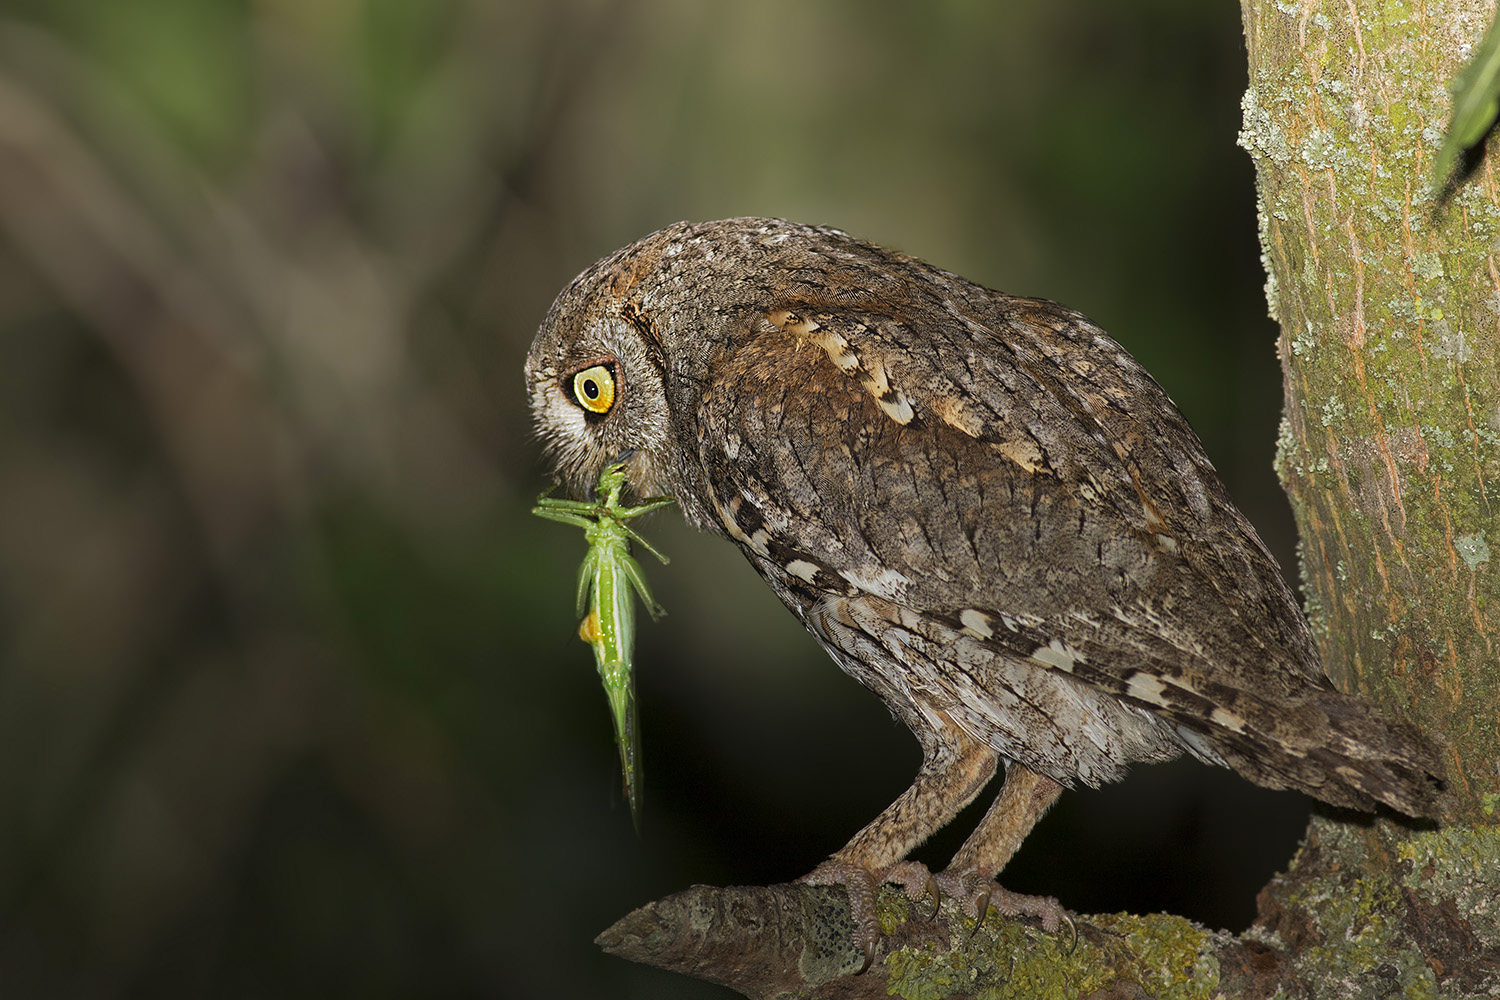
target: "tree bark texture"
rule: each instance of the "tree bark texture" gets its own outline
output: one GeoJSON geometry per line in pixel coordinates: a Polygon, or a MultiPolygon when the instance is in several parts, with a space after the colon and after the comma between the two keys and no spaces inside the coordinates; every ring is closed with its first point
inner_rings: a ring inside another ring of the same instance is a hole
{"type": "Polygon", "coordinates": [[[1330,675],[1447,742],[1451,819],[1484,823],[1500,789],[1500,671],[1497,667],[1500,610],[1500,302],[1500,188],[1492,157],[1485,156],[1442,205],[1432,195],[1431,174],[1451,106],[1447,86],[1493,19],[1488,0],[1246,2],[1244,12],[1250,67],[1242,142],[1256,163],[1269,304],[1280,325],[1286,403],[1278,453],[1279,469],[1298,520],[1307,607],[1330,675]]]}
{"type": "Polygon", "coordinates": [[[991,916],[978,929],[948,901],[935,919],[888,888],[881,897],[882,943],[873,968],[860,976],[843,893],[804,886],[687,890],[628,915],[598,939],[610,952],[728,985],[752,997],[1306,997],[1473,997],[1500,995],[1500,545],[1500,190],[1492,157],[1471,158],[1469,175],[1440,203],[1430,178],[1451,105],[1447,86],[1493,18],[1490,0],[1242,0],[1250,68],[1241,142],[1255,162],[1269,306],[1280,323],[1286,402],[1277,462],[1299,523],[1306,601],[1330,677],[1419,725],[1445,746],[1449,790],[1444,823],[1420,825],[1325,812],[1316,817],[1291,868],[1261,891],[1258,923],[1238,938],[1168,916],[1079,916],[1077,941],[991,916]]]}

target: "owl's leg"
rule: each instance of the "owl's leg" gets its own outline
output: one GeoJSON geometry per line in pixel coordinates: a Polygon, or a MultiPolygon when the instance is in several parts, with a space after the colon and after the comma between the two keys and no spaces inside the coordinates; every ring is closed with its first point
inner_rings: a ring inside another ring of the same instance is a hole
{"type": "Polygon", "coordinates": [[[948,822],[980,793],[996,772],[999,757],[990,747],[971,740],[952,724],[939,735],[934,731],[926,742],[924,762],[912,785],[839,851],[800,881],[816,885],[842,885],[848,890],[852,916],[857,926],[856,943],[866,952],[862,973],[872,962],[879,935],[874,902],[880,885],[888,881],[899,882],[914,901],[929,891],[936,899],[938,887],[926,867],[917,862],[903,861],[907,854],[948,822]]]}
{"type": "Polygon", "coordinates": [[[957,852],[946,870],[934,877],[936,884],[943,891],[955,897],[968,915],[982,921],[988,906],[993,905],[1005,916],[1035,916],[1047,931],[1054,933],[1067,918],[1056,898],[1020,895],[1000,887],[993,880],[1015,854],[1025,837],[1056,801],[1063,789],[1060,784],[1017,763],[1007,764],[1005,784],[976,829],[957,852]]]}
{"type": "Polygon", "coordinates": [[[882,868],[900,860],[949,822],[976,797],[997,771],[999,759],[991,747],[971,740],[954,726],[945,742],[934,741],[912,785],[832,857],[834,861],[873,870],[882,868]]]}
{"type": "Polygon", "coordinates": [[[979,872],[992,879],[1013,857],[1024,839],[1061,795],[1062,787],[1058,782],[1011,761],[1006,768],[1006,777],[1002,789],[978,826],[953,857],[950,868],[979,872]]]}

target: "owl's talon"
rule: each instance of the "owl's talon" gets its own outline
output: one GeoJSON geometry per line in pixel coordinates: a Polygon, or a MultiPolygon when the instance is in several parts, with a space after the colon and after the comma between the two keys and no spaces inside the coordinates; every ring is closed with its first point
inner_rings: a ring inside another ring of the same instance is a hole
{"type": "Polygon", "coordinates": [[[1070,933],[1070,942],[1064,954],[1070,955],[1075,951],[1079,940],[1078,930],[1074,921],[1068,914],[1064,913],[1061,916],[1062,922],[1066,924],[1070,933]]]}
{"type": "Polygon", "coordinates": [[[855,974],[863,974],[873,964],[879,937],[879,926],[875,908],[875,899],[882,881],[881,874],[851,863],[830,859],[797,881],[811,885],[843,886],[848,894],[851,917],[855,925],[854,946],[864,952],[864,961],[855,974]]]}
{"type": "Polygon", "coordinates": [[[1055,898],[1019,894],[1006,889],[974,870],[962,871],[949,869],[935,875],[935,882],[959,902],[964,913],[975,920],[975,932],[985,920],[989,906],[994,906],[1001,915],[1007,917],[1032,917],[1038,919],[1047,933],[1056,933],[1064,922],[1068,924],[1076,945],[1076,926],[1055,898]]]}
{"type": "Polygon", "coordinates": [[[991,889],[985,887],[977,896],[974,903],[975,911],[975,922],[970,934],[971,938],[976,934],[986,918],[992,895],[991,889]]]}
{"type": "Polygon", "coordinates": [[[936,912],[936,905],[940,900],[937,884],[930,870],[922,863],[909,860],[904,860],[891,865],[882,872],[875,873],[880,883],[891,883],[900,884],[908,900],[914,903],[930,894],[934,900],[933,916],[936,912]]]}
{"type": "Polygon", "coordinates": [[[914,903],[929,895],[933,902],[927,920],[935,918],[941,906],[943,881],[920,862],[907,860],[898,862],[883,869],[872,869],[830,858],[798,881],[805,884],[843,886],[848,893],[852,918],[856,926],[854,946],[864,951],[865,960],[856,974],[862,974],[873,965],[880,934],[875,904],[880,887],[890,882],[901,886],[907,898],[914,903]]]}

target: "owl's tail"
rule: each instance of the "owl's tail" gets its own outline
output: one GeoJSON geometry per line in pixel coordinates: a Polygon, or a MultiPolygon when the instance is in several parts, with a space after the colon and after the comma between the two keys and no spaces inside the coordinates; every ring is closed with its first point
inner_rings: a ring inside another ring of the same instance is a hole
{"type": "Polygon", "coordinates": [[[1198,731],[1236,772],[1265,787],[1297,789],[1332,805],[1373,812],[1379,803],[1412,817],[1437,817],[1445,770],[1438,752],[1429,739],[1412,726],[1383,718],[1370,702],[1329,689],[1315,688],[1290,704],[1277,704],[1273,715],[1263,715],[1271,706],[1249,694],[1216,719],[1230,724],[1206,727],[1198,731]]]}

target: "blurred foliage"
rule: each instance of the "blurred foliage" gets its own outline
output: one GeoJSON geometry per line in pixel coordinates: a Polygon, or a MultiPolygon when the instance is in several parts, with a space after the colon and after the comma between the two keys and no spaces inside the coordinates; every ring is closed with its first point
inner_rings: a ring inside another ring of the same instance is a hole
{"type": "MultiPolygon", "coordinates": [[[[818,651],[729,547],[688,533],[670,511],[649,526],[674,563],[655,577],[670,617],[640,630],[646,814],[638,840],[619,796],[608,717],[571,609],[579,539],[525,513],[545,484],[523,406],[521,358],[552,295],[597,256],[676,219],[763,213],[837,225],[1007,290],[1056,298],[1088,311],[1148,365],[1194,420],[1235,494],[1287,562],[1290,520],[1269,468],[1280,394],[1255,240],[1251,164],[1234,146],[1245,66],[1234,8],[1188,0],[1030,4],[641,0],[2,0],[0,36],[0,996],[17,997],[718,996],[720,992],[602,958],[589,940],[630,907],[693,882],[782,881],[809,870],[905,786],[918,761],[916,743],[818,651]]],[[[1302,805],[1195,766],[1150,769],[1109,791],[1072,796],[1034,837],[1006,880],[1084,909],[1171,908],[1214,923],[1247,922],[1255,888],[1288,854],[1302,805]]],[[[962,822],[929,855],[957,846],[962,822]]]]}

